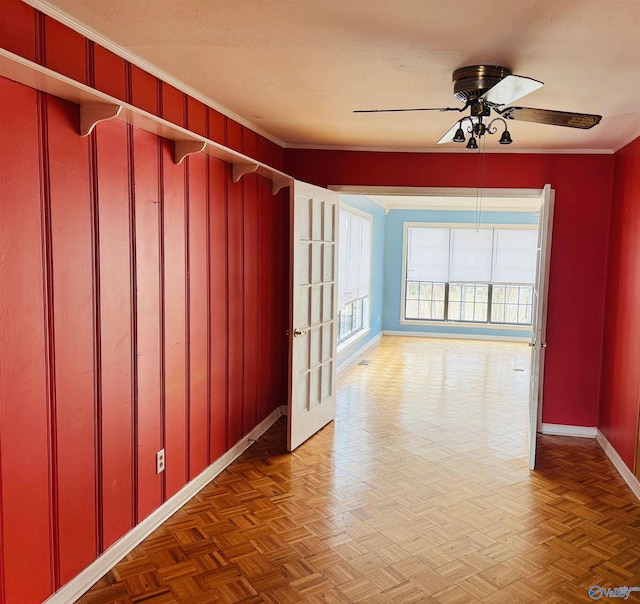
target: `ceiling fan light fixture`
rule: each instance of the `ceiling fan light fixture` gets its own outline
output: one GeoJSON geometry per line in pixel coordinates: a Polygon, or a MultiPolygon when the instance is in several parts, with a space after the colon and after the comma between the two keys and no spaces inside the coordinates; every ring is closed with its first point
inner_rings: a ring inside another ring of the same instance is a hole
{"type": "Polygon", "coordinates": [[[463,131],[461,127],[458,127],[452,140],[453,142],[460,143],[464,143],[466,139],[465,138],[463,131]]]}
{"type": "Polygon", "coordinates": [[[501,136],[499,140],[499,144],[504,145],[512,144],[512,139],[508,130],[505,129],[501,136]]]}
{"type": "Polygon", "coordinates": [[[465,136],[462,124],[469,119],[470,125],[466,130],[471,136],[466,146],[467,149],[478,149],[478,139],[482,139],[486,134],[496,134],[499,128],[492,125],[499,120],[503,125],[504,129],[498,142],[502,145],[508,145],[513,143],[505,120],[514,120],[584,129],[592,128],[600,122],[602,116],[598,115],[514,106],[507,106],[516,100],[542,87],[543,83],[532,78],[514,75],[509,68],[495,65],[472,65],[456,69],[453,73],[454,97],[463,102],[464,106],[460,108],[450,107],[435,107],[384,109],[356,110],[355,113],[432,111],[447,112],[463,112],[468,109],[471,114],[456,121],[438,141],[438,145],[451,142],[465,143],[465,136]],[[502,116],[490,120],[493,113],[502,116]],[[484,125],[484,118],[488,118],[488,124],[484,125]]]}

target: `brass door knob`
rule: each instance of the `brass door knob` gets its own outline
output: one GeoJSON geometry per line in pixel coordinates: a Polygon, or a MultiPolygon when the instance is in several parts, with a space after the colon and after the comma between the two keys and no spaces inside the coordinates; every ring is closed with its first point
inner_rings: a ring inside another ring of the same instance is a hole
{"type": "Polygon", "coordinates": [[[306,334],[307,330],[304,330],[294,329],[293,335],[294,337],[298,337],[306,334]]]}

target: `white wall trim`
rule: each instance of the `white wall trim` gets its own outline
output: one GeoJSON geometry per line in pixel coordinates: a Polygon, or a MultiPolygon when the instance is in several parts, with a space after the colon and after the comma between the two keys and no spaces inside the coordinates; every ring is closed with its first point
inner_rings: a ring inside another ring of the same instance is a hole
{"type": "Polygon", "coordinates": [[[468,328],[491,329],[507,329],[514,332],[519,332],[530,335],[532,330],[530,325],[507,324],[493,323],[485,323],[465,321],[466,322],[428,320],[406,319],[401,318],[398,322],[402,325],[406,325],[424,327],[447,327],[455,329],[462,327],[468,328]]]}
{"type": "Polygon", "coordinates": [[[236,459],[256,440],[266,432],[281,416],[283,406],[276,409],[250,432],[246,435],[227,452],[186,485],[178,492],[122,537],[79,574],[46,600],[44,604],[66,604],[74,602],[174,513],[184,505],[236,459]]]}
{"type": "Polygon", "coordinates": [[[348,368],[351,365],[359,358],[365,354],[369,350],[377,344],[381,339],[384,333],[380,332],[373,338],[354,352],[347,358],[339,362],[336,369],[336,375],[338,375],[348,368]]]}
{"type": "MultiPolygon", "coordinates": [[[[393,146],[377,146],[355,145],[300,143],[287,143],[286,148],[294,149],[328,151],[382,152],[387,153],[413,153],[464,154],[464,150],[457,148],[442,149],[431,147],[423,147],[401,148],[393,146]]],[[[615,151],[611,149],[561,149],[554,148],[546,149],[542,148],[522,149],[507,149],[498,147],[496,148],[488,148],[483,152],[487,154],[514,154],[519,155],[536,154],[583,155],[611,155],[615,151]]],[[[27,0],[30,4],[35,0],[27,0]]]]}
{"type": "Polygon", "coordinates": [[[597,427],[588,427],[571,425],[567,425],[547,423],[541,423],[541,433],[547,435],[552,435],[567,436],[589,438],[596,438],[597,431],[597,427]]]}
{"type": "Polygon", "coordinates": [[[337,352],[338,358],[342,352],[343,353],[351,348],[359,348],[358,344],[365,339],[371,332],[370,326],[365,329],[363,329],[350,336],[347,340],[337,345],[337,352]]]}
{"type": "Polygon", "coordinates": [[[613,148],[612,150],[614,154],[632,142],[637,138],[640,136],[640,132],[636,131],[636,132],[630,135],[620,143],[613,148]]]}
{"type": "Polygon", "coordinates": [[[487,334],[472,334],[452,333],[436,332],[408,331],[383,330],[383,335],[388,336],[397,336],[420,337],[432,338],[455,339],[478,340],[501,341],[520,342],[527,343],[531,341],[530,336],[523,337],[519,336],[502,336],[487,334]]]}
{"type": "Polygon", "coordinates": [[[636,497],[640,500],[640,482],[624,462],[620,456],[602,432],[598,428],[596,436],[597,441],[609,459],[636,497]]]}

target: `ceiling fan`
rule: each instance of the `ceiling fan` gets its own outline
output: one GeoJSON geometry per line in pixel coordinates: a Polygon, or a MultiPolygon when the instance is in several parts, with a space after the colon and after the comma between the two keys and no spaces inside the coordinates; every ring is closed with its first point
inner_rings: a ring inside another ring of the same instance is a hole
{"type": "Polygon", "coordinates": [[[602,116],[597,115],[513,106],[505,106],[542,87],[543,83],[531,78],[515,75],[506,67],[491,65],[476,65],[458,68],[454,71],[452,77],[455,97],[465,104],[461,107],[390,109],[357,110],[353,113],[403,112],[418,111],[462,112],[470,108],[470,114],[457,121],[439,140],[438,144],[453,142],[461,143],[465,142],[463,126],[471,136],[465,148],[478,149],[477,140],[487,134],[495,134],[498,129],[493,124],[497,121],[503,122],[504,130],[499,141],[500,144],[512,144],[512,140],[505,120],[517,120],[583,129],[591,128],[599,123],[602,116]],[[492,110],[499,116],[485,123],[485,118],[490,118],[492,110]]]}

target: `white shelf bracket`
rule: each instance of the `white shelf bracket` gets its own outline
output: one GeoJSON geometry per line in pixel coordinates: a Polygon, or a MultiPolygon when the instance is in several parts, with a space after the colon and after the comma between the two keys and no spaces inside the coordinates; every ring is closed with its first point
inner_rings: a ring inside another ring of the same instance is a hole
{"type": "Polygon", "coordinates": [[[115,118],[120,114],[123,108],[122,105],[110,104],[82,104],[80,107],[80,132],[81,136],[88,136],[93,130],[97,123],[115,118]]]}
{"type": "Polygon", "coordinates": [[[291,178],[284,175],[274,174],[272,176],[272,194],[275,195],[284,187],[290,186],[291,182],[291,178]]]}
{"type": "Polygon", "coordinates": [[[203,141],[194,141],[176,140],[174,147],[174,161],[177,166],[183,161],[185,157],[191,154],[203,152],[206,148],[207,143],[203,141]]]}
{"type": "Polygon", "coordinates": [[[259,164],[253,163],[238,162],[232,164],[232,179],[235,184],[246,174],[252,173],[257,171],[259,167],[259,164]]]}

